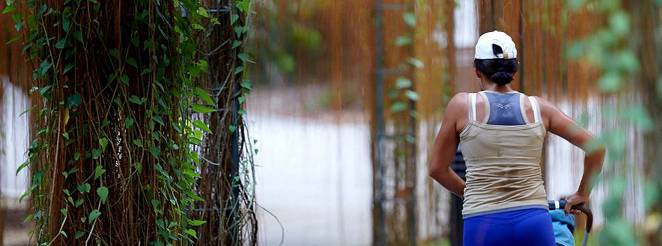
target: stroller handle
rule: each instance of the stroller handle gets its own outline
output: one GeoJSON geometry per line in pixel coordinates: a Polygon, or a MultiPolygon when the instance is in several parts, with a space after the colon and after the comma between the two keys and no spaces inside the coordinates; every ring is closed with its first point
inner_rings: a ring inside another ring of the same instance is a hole
{"type": "MultiPolygon", "coordinates": [[[[586,231],[588,233],[591,231],[593,223],[593,215],[591,210],[583,203],[572,206],[572,209],[575,209],[580,211],[586,215],[587,216],[586,231]]],[[[554,200],[548,201],[548,205],[550,210],[564,209],[567,203],[568,202],[564,199],[560,199],[562,200],[554,200]]]]}

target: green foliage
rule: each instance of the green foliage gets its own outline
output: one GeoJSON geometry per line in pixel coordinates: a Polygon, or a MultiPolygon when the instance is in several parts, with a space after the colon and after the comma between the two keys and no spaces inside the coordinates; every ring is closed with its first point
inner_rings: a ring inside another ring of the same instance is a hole
{"type": "MultiPolygon", "coordinates": [[[[393,100],[390,107],[390,112],[393,113],[408,112],[408,116],[415,118],[417,114],[414,104],[419,98],[418,93],[413,88],[414,85],[411,79],[404,76],[401,76],[395,79],[394,87],[388,91],[388,95],[391,100],[393,100]]],[[[405,12],[402,16],[402,21],[412,30],[396,38],[393,45],[406,49],[411,49],[413,44],[414,36],[414,31],[416,27],[416,16],[414,12],[405,12]]],[[[413,74],[415,69],[419,69],[424,67],[424,63],[415,57],[406,57],[402,63],[398,65],[397,70],[401,73],[413,74]]]]}
{"type": "MultiPolygon", "coordinates": [[[[218,23],[197,0],[137,1],[121,17],[121,24],[110,31],[106,28],[114,24],[105,4],[115,4],[85,0],[64,0],[59,3],[44,0],[18,1],[8,0],[2,14],[11,14],[18,30],[24,30],[25,52],[37,65],[32,75],[43,104],[33,110],[37,116],[36,134],[28,152],[28,161],[19,168],[30,167],[33,176],[30,188],[22,197],[31,196],[33,213],[28,216],[36,225],[34,233],[39,245],[57,242],[111,244],[113,235],[122,228],[133,228],[137,231],[155,233],[142,235],[138,238],[126,238],[127,243],[137,244],[147,240],[156,245],[192,243],[197,237],[195,229],[202,223],[189,217],[188,211],[200,197],[194,191],[199,175],[196,171],[199,158],[195,148],[200,142],[199,129],[208,130],[204,124],[194,123],[190,116],[192,112],[209,113],[214,102],[207,93],[194,86],[193,81],[207,70],[207,62],[197,58],[196,41],[192,38],[201,22],[218,23]],[[139,209],[140,216],[129,222],[120,220],[126,209],[139,209]],[[200,98],[206,105],[192,104],[194,98],[200,98]],[[182,16],[180,10],[186,10],[187,16],[182,16]],[[149,222],[156,228],[145,228],[149,222]],[[26,9],[23,14],[16,9],[26,9]]],[[[247,10],[250,0],[237,1],[238,8],[247,10]]],[[[244,35],[248,28],[236,28],[237,35],[244,35]]]]}
{"type": "MultiPolygon", "coordinates": [[[[597,68],[600,72],[600,76],[597,81],[598,87],[605,97],[618,97],[629,92],[625,82],[633,79],[640,66],[636,52],[628,40],[632,40],[632,28],[630,14],[623,9],[622,5],[624,1],[616,0],[601,0],[593,1],[573,0],[568,2],[570,10],[577,10],[586,7],[598,15],[603,15],[607,21],[605,25],[597,29],[590,35],[572,44],[568,49],[568,56],[573,59],[583,59],[597,68]]],[[[622,127],[606,129],[598,138],[599,143],[592,143],[593,146],[602,145],[606,147],[608,151],[606,169],[624,173],[633,165],[625,160],[627,148],[625,126],[632,126],[644,132],[651,131],[654,127],[649,115],[641,104],[611,107],[603,104],[604,119],[622,127]]],[[[636,226],[624,217],[624,204],[623,195],[626,190],[627,183],[625,177],[613,176],[608,178],[602,177],[607,184],[608,196],[604,202],[603,209],[606,222],[598,238],[598,245],[637,245],[641,243],[636,230],[636,226]]],[[[658,192],[654,184],[644,181],[644,199],[648,201],[653,197],[657,197],[658,192]]],[[[645,180],[645,176],[636,176],[634,179],[645,180]]],[[[649,202],[645,202],[648,210],[649,202]]]]}
{"type": "Polygon", "coordinates": [[[256,54],[260,54],[260,66],[255,67],[260,70],[260,74],[266,74],[269,70],[268,66],[274,66],[281,73],[285,75],[293,75],[297,68],[295,54],[306,60],[315,60],[324,61],[323,56],[325,47],[324,40],[320,31],[311,23],[320,7],[325,4],[323,1],[315,0],[304,1],[297,4],[288,4],[285,9],[281,9],[276,5],[274,1],[265,1],[258,7],[261,14],[266,21],[263,23],[256,23],[254,26],[255,30],[250,37],[252,45],[247,49],[256,54]],[[300,52],[296,49],[303,49],[300,52]]]}

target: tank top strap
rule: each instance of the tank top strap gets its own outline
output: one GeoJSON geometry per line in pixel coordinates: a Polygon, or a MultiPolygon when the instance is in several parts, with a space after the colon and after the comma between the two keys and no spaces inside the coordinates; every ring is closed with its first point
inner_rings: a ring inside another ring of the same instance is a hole
{"type": "Polygon", "coordinates": [[[536,123],[541,122],[541,118],[540,109],[538,102],[533,96],[530,96],[528,97],[531,104],[532,109],[534,114],[534,123],[536,123]]]}
{"type": "Polygon", "coordinates": [[[469,103],[470,107],[469,114],[469,121],[476,121],[476,93],[470,93],[469,96],[469,103]]]}
{"type": "MultiPolygon", "coordinates": [[[[485,91],[481,91],[475,94],[478,94],[476,95],[481,97],[484,103],[484,110],[485,114],[483,118],[478,122],[487,123],[490,117],[491,109],[491,103],[488,96],[487,96],[485,91]]],[[[475,115],[476,119],[477,117],[477,112],[475,115]]]]}

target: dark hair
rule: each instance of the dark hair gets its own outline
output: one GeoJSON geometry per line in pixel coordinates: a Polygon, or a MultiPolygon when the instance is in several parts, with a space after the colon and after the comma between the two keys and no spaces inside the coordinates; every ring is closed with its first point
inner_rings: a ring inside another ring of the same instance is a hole
{"type": "Polygon", "coordinates": [[[492,81],[500,85],[505,85],[511,82],[515,73],[517,72],[518,68],[518,64],[517,59],[474,59],[474,65],[476,69],[488,77],[492,81]]]}

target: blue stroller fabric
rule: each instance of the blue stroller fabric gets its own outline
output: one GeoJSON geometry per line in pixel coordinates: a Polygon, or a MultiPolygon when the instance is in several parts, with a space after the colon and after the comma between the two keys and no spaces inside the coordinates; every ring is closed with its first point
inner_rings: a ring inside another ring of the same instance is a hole
{"type": "Polygon", "coordinates": [[[566,215],[563,210],[550,210],[549,212],[551,216],[554,233],[554,236],[556,241],[556,245],[561,246],[574,246],[574,237],[573,232],[576,225],[575,222],[575,218],[573,214],[566,215]]]}

